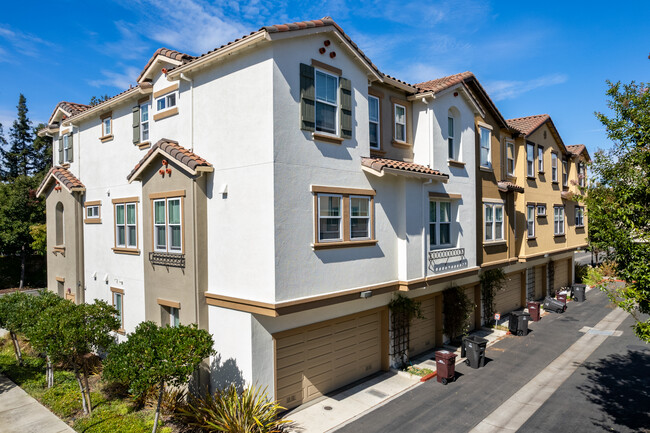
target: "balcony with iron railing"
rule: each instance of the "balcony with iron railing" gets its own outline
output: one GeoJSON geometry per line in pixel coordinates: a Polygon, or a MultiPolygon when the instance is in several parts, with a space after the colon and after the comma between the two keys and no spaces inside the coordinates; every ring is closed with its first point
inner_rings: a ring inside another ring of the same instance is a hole
{"type": "Polygon", "coordinates": [[[468,261],[465,257],[465,248],[452,248],[448,249],[438,249],[429,251],[428,256],[428,269],[435,274],[438,274],[450,271],[463,269],[468,267],[468,261]]]}

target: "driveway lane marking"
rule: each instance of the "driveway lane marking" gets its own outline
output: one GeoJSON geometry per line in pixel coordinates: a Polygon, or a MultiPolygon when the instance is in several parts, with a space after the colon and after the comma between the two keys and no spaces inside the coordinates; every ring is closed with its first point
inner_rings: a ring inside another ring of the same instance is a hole
{"type": "Polygon", "coordinates": [[[595,332],[585,334],[530,381],[472,429],[469,433],[516,432],[548,399],[562,384],[605,340],[611,334],[605,331],[614,331],[627,318],[628,313],[618,307],[611,312],[596,325],[592,328],[595,332]]]}

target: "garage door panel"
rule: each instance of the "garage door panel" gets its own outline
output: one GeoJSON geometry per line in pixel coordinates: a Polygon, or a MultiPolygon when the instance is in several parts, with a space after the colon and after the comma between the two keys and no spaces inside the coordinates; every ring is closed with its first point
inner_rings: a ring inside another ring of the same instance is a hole
{"type": "Polygon", "coordinates": [[[288,336],[276,340],[277,397],[280,404],[288,408],[294,407],[304,402],[373,373],[381,368],[381,313],[376,310],[370,313],[364,313],[326,322],[321,326],[307,326],[302,332],[298,328],[288,336]],[[297,393],[296,386],[301,387],[301,393],[297,393]]]}
{"type": "Polygon", "coordinates": [[[432,349],[435,345],[435,297],[431,297],[421,301],[421,309],[424,319],[416,319],[412,320],[409,332],[409,355],[414,356],[427,350],[432,349]]]}
{"type": "Polygon", "coordinates": [[[506,277],[506,282],[503,289],[497,290],[495,297],[495,311],[501,314],[506,314],[521,307],[521,273],[514,273],[506,277]]]}

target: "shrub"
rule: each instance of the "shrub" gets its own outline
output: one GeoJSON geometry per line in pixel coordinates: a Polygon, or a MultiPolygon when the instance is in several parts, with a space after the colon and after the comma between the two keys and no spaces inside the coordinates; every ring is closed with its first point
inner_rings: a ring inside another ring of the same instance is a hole
{"type": "Polygon", "coordinates": [[[257,387],[246,388],[240,395],[235,385],[231,385],[227,388],[218,391],[213,394],[207,393],[201,397],[189,396],[187,407],[179,411],[189,425],[213,432],[248,433],[267,433],[282,432],[284,428],[290,421],[278,417],[278,413],[285,409],[273,401],[269,401],[264,389],[257,387]]]}
{"type": "Polygon", "coordinates": [[[615,278],[616,276],[617,266],[616,262],[612,261],[604,261],[600,266],[600,271],[603,276],[604,277],[608,277],[615,278]]]}
{"type": "Polygon", "coordinates": [[[465,295],[464,290],[457,286],[453,286],[443,292],[443,314],[444,312],[443,325],[444,332],[451,340],[467,333],[469,328],[468,320],[474,308],[473,302],[465,295]]]}
{"type": "Polygon", "coordinates": [[[599,284],[603,279],[603,275],[601,271],[598,267],[588,267],[585,275],[582,280],[583,283],[590,286],[595,286],[599,284]]]}
{"type": "Polygon", "coordinates": [[[590,266],[586,264],[575,263],[575,281],[578,282],[582,282],[587,274],[588,270],[590,266]]]}

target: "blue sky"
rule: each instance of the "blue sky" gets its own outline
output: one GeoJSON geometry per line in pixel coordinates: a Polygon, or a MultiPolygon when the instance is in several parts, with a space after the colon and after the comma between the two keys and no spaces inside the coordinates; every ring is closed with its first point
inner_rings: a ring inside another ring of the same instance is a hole
{"type": "Polygon", "coordinates": [[[474,72],[506,118],[545,113],[550,114],[566,144],[586,143],[592,155],[596,149],[610,146],[602,126],[593,115],[594,111],[606,111],[604,80],[650,82],[650,1],[589,2],[575,1],[532,3],[517,1],[403,1],[393,0],[348,2],[323,0],[318,2],[291,1],[117,0],[11,2],[3,5],[0,23],[0,117],[6,135],[14,117],[19,92],[26,94],[31,119],[36,122],[47,120],[57,102],[63,100],[85,103],[94,95],[116,94],[133,84],[138,74],[155,49],[164,46],[193,54],[200,54],[265,25],[332,16],[384,73],[414,83],[468,70],[474,72]]]}

